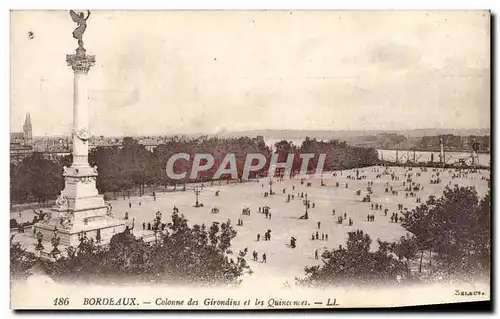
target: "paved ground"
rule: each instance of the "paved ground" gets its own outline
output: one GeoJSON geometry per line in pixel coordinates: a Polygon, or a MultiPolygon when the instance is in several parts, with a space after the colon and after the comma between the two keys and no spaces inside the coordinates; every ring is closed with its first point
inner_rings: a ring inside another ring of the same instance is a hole
{"type": "MultiPolygon", "coordinates": [[[[129,200],[118,199],[111,202],[115,216],[123,217],[127,210],[130,219],[135,218],[136,229],[142,229],[142,222],[152,222],[157,211],[163,212],[162,222],[169,222],[172,209],[175,205],[191,224],[204,223],[208,225],[214,221],[224,222],[230,220],[239,233],[233,242],[234,250],[249,248],[249,262],[255,273],[251,277],[257,280],[271,275],[292,282],[294,277],[304,275],[304,266],[318,264],[320,262],[314,259],[314,250],[330,249],[341,244],[344,245],[349,231],[360,229],[369,234],[373,241],[372,248],[376,249],[376,239],[394,241],[406,233],[399,223],[393,223],[389,220],[393,212],[396,212],[398,203],[402,204],[410,210],[417,206],[416,197],[406,197],[402,184],[406,170],[400,167],[388,168],[400,178],[399,181],[392,181],[390,175],[382,175],[381,178],[374,178],[384,171],[380,168],[367,168],[360,170],[360,175],[366,175],[366,180],[352,180],[346,177],[349,175],[355,176],[355,171],[345,171],[335,177],[330,174],[324,177],[325,186],[322,186],[319,179],[309,180],[301,186],[300,179],[289,179],[281,182],[275,181],[272,188],[277,194],[264,198],[263,193],[269,190],[268,180],[261,179],[260,182],[204,187],[198,199],[205,207],[192,207],[195,201],[194,191],[189,189],[185,192],[157,193],[156,202],[152,196],[134,197],[130,199],[131,208],[129,208],[129,200]],[[297,218],[305,212],[303,201],[297,194],[303,192],[308,194],[312,206],[314,202],[315,208],[309,208],[309,220],[301,220],[297,218]],[[365,203],[361,201],[369,181],[374,183],[371,203],[365,203]],[[271,206],[272,219],[266,219],[264,215],[258,213],[258,206],[271,206]],[[354,222],[353,226],[348,226],[347,221],[340,225],[336,223],[340,214],[346,213],[354,222]],[[311,240],[311,235],[318,231],[321,239],[321,233],[328,234],[328,241],[311,240]],[[392,186],[394,190],[399,190],[399,196],[384,193],[385,188],[392,186]],[[271,241],[263,241],[264,232],[268,229],[272,231],[271,241]],[[252,260],[251,253],[254,249],[259,253],[259,263],[252,260]],[[297,239],[297,247],[292,249],[288,245],[292,236],[297,239]],[[371,211],[371,203],[383,205],[383,210],[371,211]],[[241,216],[243,207],[251,208],[251,216],[241,216]],[[369,222],[366,220],[367,213],[375,214],[375,222],[369,222]],[[288,192],[295,195],[295,199],[288,203],[286,202],[288,192]],[[260,263],[262,253],[267,253],[267,264],[260,263]],[[243,218],[244,226],[236,226],[238,218],[243,218]],[[210,213],[213,206],[219,208],[219,214],[210,213]],[[355,195],[358,189],[362,190],[362,196],[355,195]],[[389,208],[388,216],[384,216],[384,209],[389,208]],[[258,233],[261,234],[261,241],[255,240],[258,233]],[[321,229],[318,230],[317,223],[321,222],[321,229]],[[332,209],[336,210],[336,215],[332,216],[332,209]],[[215,196],[215,192],[220,191],[220,196],[215,196]],[[312,185],[307,188],[306,183],[311,182],[312,185]],[[283,194],[282,189],[286,188],[286,194],[283,194]],[[334,185],[339,182],[339,188],[334,185]]],[[[452,179],[450,171],[440,171],[442,181],[440,184],[430,184],[429,182],[436,173],[430,169],[427,172],[421,172],[420,178],[415,176],[420,169],[414,169],[413,180],[425,188],[416,194],[425,201],[430,194],[439,196],[447,184],[473,185],[482,197],[487,191],[487,181],[482,179],[482,176],[489,177],[488,171],[470,174],[463,178],[452,179]]],[[[34,214],[29,209],[21,214],[12,213],[11,218],[30,220],[34,214]]]]}

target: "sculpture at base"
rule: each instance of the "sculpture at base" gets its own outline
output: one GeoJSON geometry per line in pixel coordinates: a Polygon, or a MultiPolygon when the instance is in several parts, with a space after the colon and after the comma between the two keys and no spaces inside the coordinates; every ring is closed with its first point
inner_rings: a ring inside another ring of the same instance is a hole
{"type": "Polygon", "coordinates": [[[44,248],[43,243],[42,245],[43,237],[44,237],[42,233],[39,230],[38,233],[36,235],[37,243],[35,249],[38,250],[43,250],[44,248]]]}
{"type": "Polygon", "coordinates": [[[67,229],[72,227],[73,225],[74,215],[72,212],[68,212],[61,215],[60,216],[60,224],[62,227],[67,229]]]}
{"type": "Polygon", "coordinates": [[[106,203],[106,210],[107,208],[106,214],[107,216],[111,216],[112,212],[112,207],[111,203],[107,202],[106,203]]]}
{"type": "Polygon", "coordinates": [[[80,130],[74,130],[74,134],[81,140],[84,142],[87,142],[90,138],[90,134],[87,129],[84,128],[80,130]]]}
{"type": "Polygon", "coordinates": [[[43,223],[48,223],[50,220],[52,216],[52,213],[51,212],[47,212],[47,214],[46,212],[42,220],[43,223]]]}
{"type": "Polygon", "coordinates": [[[60,193],[60,194],[56,200],[55,204],[57,205],[59,210],[66,210],[68,207],[68,201],[63,192],[62,190],[60,193]]]}
{"type": "Polygon", "coordinates": [[[58,254],[60,254],[58,247],[60,243],[60,237],[58,236],[58,232],[56,227],[54,230],[53,238],[52,236],[51,241],[53,248],[51,252],[51,254],[55,257],[57,257],[58,254]]]}

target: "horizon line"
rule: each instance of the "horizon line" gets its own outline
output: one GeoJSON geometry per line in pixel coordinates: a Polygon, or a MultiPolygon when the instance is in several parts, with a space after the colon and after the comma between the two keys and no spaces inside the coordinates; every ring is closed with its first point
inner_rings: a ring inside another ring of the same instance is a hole
{"type": "MultiPolygon", "coordinates": [[[[491,131],[491,128],[414,128],[410,129],[340,129],[336,130],[320,129],[316,130],[308,129],[259,129],[235,130],[211,133],[197,132],[190,133],[180,132],[164,133],[142,134],[133,133],[133,134],[108,135],[98,134],[92,134],[91,137],[141,137],[152,136],[156,137],[163,136],[194,136],[192,135],[201,136],[219,136],[227,134],[249,133],[253,132],[266,131],[278,132],[282,131],[291,132],[306,132],[310,133],[315,132],[328,133],[351,132],[355,133],[362,132],[392,133],[418,131],[432,130],[439,131],[461,131],[484,130],[491,131]]],[[[72,135],[69,131],[67,134],[56,134],[34,135],[32,137],[67,137],[72,135]]],[[[10,133],[22,133],[22,131],[10,131],[10,133]]]]}

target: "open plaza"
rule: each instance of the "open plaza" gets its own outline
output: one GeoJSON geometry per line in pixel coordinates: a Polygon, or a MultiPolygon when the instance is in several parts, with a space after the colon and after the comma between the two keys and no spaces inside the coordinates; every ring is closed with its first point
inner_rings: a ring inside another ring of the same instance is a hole
{"type": "MultiPolygon", "coordinates": [[[[396,213],[402,216],[401,211],[415,209],[419,200],[423,203],[432,195],[439,197],[446,186],[474,186],[481,198],[488,190],[489,171],[454,170],[438,168],[432,169],[393,167],[368,167],[357,170],[347,170],[323,174],[323,183],[317,176],[297,177],[289,179],[267,178],[240,183],[208,182],[201,185],[188,184],[185,191],[165,192],[156,192],[155,197],[148,193],[140,197],[118,198],[111,201],[113,216],[124,219],[128,215],[127,223],[133,226],[132,233],[149,241],[156,240],[153,231],[148,229],[148,223],[152,226],[158,210],[162,214],[161,221],[165,223],[171,222],[171,216],[174,206],[187,218],[189,224],[204,224],[209,226],[214,222],[225,222],[229,219],[237,232],[231,248],[235,255],[239,250],[248,249],[247,259],[253,274],[244,276],[244,281],[257,280],[271,277],[282,282],[293,282],[294,278],[304,276],[304,267],[320,264],[321,258],[314,258],[317,251],[320,257],[323,250],[335,248],[345,244],[348,232],[359,229],[372,237],[372,250],[377,248],[377,239],[391,242],[406,234],[400,223],[391,218],[396,213]],[[309,203],[308,219],[300,219],[306,212],[306,196],[309,203]],[[195,207],[196,196],[195,190],[199,191],[198,200],[201,205],[195,207]],[[371,186],[370,202],[362,200],[369,195],[368,186],[371,186]],[[265,234],[270,229],[270,240],[265,240],[265,234]],[[263,213],[266,205],[269,209],[268,217],[263,213]],[[295,238],[295,248],[291,247],[291,237],[295,238]],[[412,191],[406,191],[408,185],[412,185],[412,191]],[[373,215],[373,221],[368,221],[368,215],[373,215]],[[242,214],[247,207],[251,213],[242,214]],[[257,261],[251,254],[257,252],[257,261]],[[441,182],[432,184],[438,177],[441,182]],[[261,257],[266,253],[266,263],[261,257]],[[413,190],[418,185],[419,191],[413,190]]],[[[24,234],[15,234],[15,240],[20,242],[29,250],[34,250],[37,241],[27,229],[24,234]]],[[[32,220],[34,215],[32,208],[19,212],[12,212],[10,216],[20,222],[32,220]]],[[[50,244],[45,243],[45,250],[51,250],[50,244]]],[[[60,246],[61,251],[66,247],[60,246]]]]}

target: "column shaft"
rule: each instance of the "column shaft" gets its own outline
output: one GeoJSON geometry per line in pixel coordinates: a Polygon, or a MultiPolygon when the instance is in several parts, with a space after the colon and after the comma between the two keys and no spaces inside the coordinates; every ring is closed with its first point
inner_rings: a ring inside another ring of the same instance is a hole
{"type": "Polygon", "coordinates": [[[82,71],[74,71],[74,95],[73,104],[74,102],[73,115],[73,166],[77,167],[88,166],[88,141],[82,139],[82,137],[90,137],[89,126],[88,101],[87,78],[86,72],[82,71]]]}

